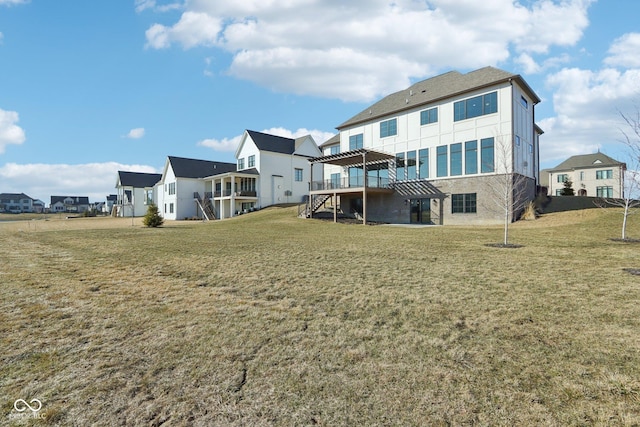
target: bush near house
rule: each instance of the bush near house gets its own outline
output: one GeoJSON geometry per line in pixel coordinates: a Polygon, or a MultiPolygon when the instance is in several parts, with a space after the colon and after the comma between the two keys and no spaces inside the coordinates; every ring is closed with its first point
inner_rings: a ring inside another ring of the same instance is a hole
{"type": "Polygon", "coordinates": [[[160,214],[158,208],[154,203],[148,206],[147,212],[143,218],[143,224],[147,227],[159,227],[164,224],[164,220],[160,214]]]}

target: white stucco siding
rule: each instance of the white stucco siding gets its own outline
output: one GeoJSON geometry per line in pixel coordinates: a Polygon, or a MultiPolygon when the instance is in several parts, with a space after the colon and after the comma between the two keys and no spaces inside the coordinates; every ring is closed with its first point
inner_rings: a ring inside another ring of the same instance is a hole
{"type": "Polygon", "coordinates": [[[169,192],[170,184],[176,183],[176,178],[174,173],[170,165],[166,169],[162,182],[163,184],[162,188],[163,196],[163,204],[159,207],[160,211],[165,219],[171,220],[175,220],[177,218],[176,213],[176,209],[177,199],[176,194],[170,194],[169,192]]]}
{"type": "Polygon", "coordinates": [[[176,219],[183,220],[181,219],[190,218],[198,216],[197,207],[193,197],[195,192],[200,193],[201,198],[204,194],[205,184],[203,180],[199,179],[177,178],[176,193],[177,194],[175,213],[176,219]]]}

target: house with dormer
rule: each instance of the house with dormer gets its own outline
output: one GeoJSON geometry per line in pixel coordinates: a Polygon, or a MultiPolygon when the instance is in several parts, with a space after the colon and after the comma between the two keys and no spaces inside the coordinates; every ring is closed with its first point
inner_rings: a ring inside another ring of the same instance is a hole
{"type": "Polygon", "coordinates": [[[548,188],[548,196],[560,196],[564,188],[565,181],[571,181],[575,195],[592,197],[613,198],[624,198],[624,179],[626,164],[616,160],[598,151],[597,153],[571,156],[554,168],[543,170],[543,185],[548,188]]]}

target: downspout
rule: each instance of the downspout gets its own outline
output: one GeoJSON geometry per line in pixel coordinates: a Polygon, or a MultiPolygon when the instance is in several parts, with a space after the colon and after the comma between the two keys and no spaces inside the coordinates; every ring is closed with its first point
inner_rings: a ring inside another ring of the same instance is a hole
{"type": "MultiPolygon", "coordinates": [[[[511,165],[511,189],[512,189],[509,201],[509,215],[508,213],[509,222],[513,222],[513,215],[514,217],[513,207],[514,203],[513,198],[514,197],[513,192],[515,190],[513,187],[513,183],[515,176],[516,171],[515,164],[515,125],[514,127],[515,119],[515,97],[514,92],[513,79],[510,77],[509,81],[511,88],[511,121],[511,145],[510,143],[512,160],[511,165]]],[[[506,243],[506,236],[505,238],[505,245],[506,243]]]]}

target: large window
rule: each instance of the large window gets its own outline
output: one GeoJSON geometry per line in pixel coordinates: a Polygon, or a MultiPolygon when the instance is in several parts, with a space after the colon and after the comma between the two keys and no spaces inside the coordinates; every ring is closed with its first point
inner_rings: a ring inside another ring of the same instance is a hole
{"type": "Polygon", "coordinates": [[[300,182],[303,181],[303,169],[297,168],[295,168],[295,180],[296,182],[300,182]]]}
{"type": "Polygon", "coordinates": [[[477,209],[476,197],[476,193],[468,193],[466,194],[452,194],[451,198],[452,204],[452,213],[476,213],[477,209]]]}
{"type": "Polygon", "coordinates": [[[486,138],[481,140],[481,173],[487,173],[494,172],[495,168],[494,163],[494,138],[492,137],[490,138],[486,138]]]}
{"type": "Polygon", "coordinates": [[[477,174],[477,141],[466,141],[465,144],[465,174],[477,174]]]}
{"type": "Polygon", "coordinates": [[[339,154],[340,152],[340,147],[339,145],[335,145],[330,147],[330,153],[328,153],[332,155],[336,154],[339,154]]]}
{"type": "Polygon", "coordinates": [[[362,187],[364,184],[364,178],[363,169],[358,167],[350,167],[348,171],[349,173],[349,187],[362,187]]]}
{"type": "Polygon", "coordinates": [[[568,175],[566,174],[558,174],[557,177],[557,182],[559,183],[563,183],[568,180],[568,175]]]}
{"type": "Polygon", "coordinates": [[[363,134],[359,134],[355,135],[351,135],[349,138],[349,150],[354,150],[358,149],[363,148],[363,134]]]}
{"type": "Polygon", "coordinates": [[[255,155],[252,155],[248,157],[248,167],[250,168],[255,167],[255,155]]]}
{"type": "Polygon", "coordinates": [[[427,148],[419,150],[419,161],[418,174],[420,179],[425,179],[429,177],[429,162],[428,149],[427,148]]]}
{"type": "Polygon", "coordinates": [[[457,176],[462,175],[462,143],[455,143],[450,146],[450,176],[457,176]]]}
{"type": "Polygon", "coordinates": [[[596,171],[596,179],[612,179],[613,177],[613,170],[611,169],[607,170],[600,170],[596,171]]]}
{"type": "Polygon", "coordinates": [[[381,122],[380,123],[380,138],[388,137],[389,136],[393,136],[397,134],[397,119],[393,119],[381,122]]]}
{"type": "Polygon", "coordinates": [[[417,168],[416,155],[416,151],[408,151],[407,154],[406,168],[407,172],[407,179],[409,180],[416,179],[417,177],[417,168]]]}
{"type": "Polygon", "coordinates": [[[406,179],[405,172],[405,154],[403,153],[397,153],[396,156],[396,180],[398,181],[402,181],[406,179]]]}
{"type": "Polygon", "coordinates": [[[448,147],[445,145],[439,146],[437,148],[436,168],[437,167],[436,173],[437,177],[443,177],[447,176],[447,172],[448,150],[447,152],[448,147]]]}
{"type": "Polygon", "coordinates": [[[168,194],[171,195],[175,195],[176,193],[176,183],[174,182],[168,184],[168,194]]]}
{"type": "Polygon", "coordinates": [[[421,111],[420,116],[421,125],[431,124],[432,123],[436,123],[438,120],[438,112],[437,108],[432,108],[427,110],[421,111]]]}
{"type": "Polygon", "coordinates": [[[497,112],[497,91],[484,95],[471,98],[454,103],[454,122],[497,112]]]}
{"type": "Polygon", "coordinates": [[[381,163],[367,166],[367,186],[371,187],[375,187],[382,188],[387,187],[389,183],[388,174],[388,163],[381,163]]]}
{"type": "Polygon", "coordinates": [[[240,158],[239,160],[238,158],[237,166],[238,170],[242,170],[245,169],[244,164],[244,158],[240,158]]]}
{"type": "Polygon", "coordinates": [[[611,186],[600,186],[596,188],[596,196],[599,197],[612,198],[613,196],[613,187],[611,186]]]}

